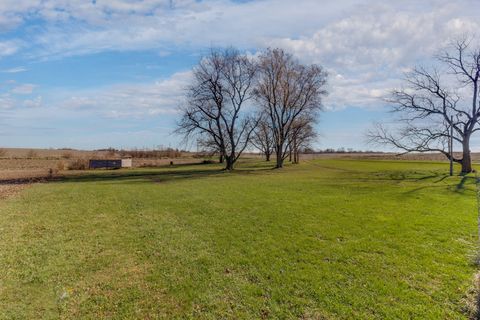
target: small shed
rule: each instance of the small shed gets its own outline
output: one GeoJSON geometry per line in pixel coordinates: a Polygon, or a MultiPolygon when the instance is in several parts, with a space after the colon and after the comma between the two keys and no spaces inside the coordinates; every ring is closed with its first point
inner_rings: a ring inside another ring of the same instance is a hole
{"type": "Polygon", "coordinates": [[[122,167],[122,160],[118,159],[93,159],[89,160],[89,168],[92,169],[118,169],[122,167]]]}
{"type": "Polygon", "coordinates": [[[123,158],[125,159],[121,159],[121,167],[124,168],[132,168],[132,159],[130,158],[123,158]]]}

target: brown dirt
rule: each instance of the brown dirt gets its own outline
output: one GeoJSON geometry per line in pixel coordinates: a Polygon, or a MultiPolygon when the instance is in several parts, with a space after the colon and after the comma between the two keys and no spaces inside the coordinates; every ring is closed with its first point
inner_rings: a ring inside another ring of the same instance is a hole
{"type": "Polygon", "coordinates": [[[34,183],[43,182],[48,181],[53,178],[48,171],[42,170],[0,170],[0,200],[13,196],[17,194],[24,189],[34,183]]]}
{"type": "Polygon", "coordinates": [[[0,185],[0,200],[2,200],[13,196],[17,194],[27,186],[28,185],[14,184],[6,184],[4,185],[0,185]]]}

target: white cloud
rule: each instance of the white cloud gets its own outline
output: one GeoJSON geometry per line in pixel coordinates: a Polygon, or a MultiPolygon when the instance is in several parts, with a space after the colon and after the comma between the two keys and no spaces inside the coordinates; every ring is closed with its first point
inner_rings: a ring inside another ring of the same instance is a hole
{"type": "Polygon", "coordinates": [[[172,46],[218,46],[231,44],[248,47],[257,46],[267,39],[273,37],[289,36],[294,37],[300,33],[313,31],[318,25],[334,18],[344,9],[360,0],[330,1],[303,0],[300,4],[287,0],[266,0],[241,3],[225,0],[207,0],[203,1],[189,0],[155,0],[141,1],[119,0],[111,1],[99,0],[95,2],[82,0],[45,0],[41,1],[23,0],[19,6],[13,5],[12,0],[7,0],[7,5],[0,4],[0,17],[20,16],[22,23],[31,18],[43,19],[46,23],[40,28],[35,28],[35,35],[31,40],[32,45],[28,53],[33,56],[53,57],[92,53],[108,50],[132,50],[155,49],[161,52],[167,51],[172,46]]]}
{"type": "Polygon", "coordinates": [[[478,29],[480,25],[464,13],[462,8],[450,4],[435,10],[420,11],[414,6],[397,7],[390,4],[388,5],[372,5],[320,29],[311,36],[304,36],[297,39],[286,38],[272,41],[273,44],[278,44],[291,49],[299,56],[312,61],[328,61],[335,67],[363,68],[368,69],[383,67],[394,68],[419,58],[423,58],[430,55],[443,46],[453,37],[470,33],[478,29]]]}
{"type": "Polygon", "coordinates": [[[8,69],[1,71],[4,73],[19,73],[27,71],[28,69],[24,67],[16,67],[8,69]]]}
{"type": "Polygon", "coordinates": [[[430,65],[434,62],[431,58],[448,44],[453,38],[466,35],[472,35],[480,26],[468,11],[468,6],[464,7],[458,3],[452,4],[441,1],[432,2],[424,8],[416,3],[410,2],[401,2],[398,6],[392,3],[384,4],[371,1],[369,6],[360,6],[356,12],[324,26],[311,35],[306,35],[295,39],[291,38],[273,39],[269,41],[269,46],[279,46],[291,51],[303,61],[318,63],[325,65],[331,73],[330,82],[331,94],[327,101],[327,108],[338,108],[349,106],[369,107],[382,105],[384,96],[394,87],[398,86],[404,72],[419,63],[430,65]],[[436,2],[437,7],[432,6],[436,2]]]}
{"type": "Polygon", "coordinates": [[[16,103],[15,99],[14,99],[7,93],[2,93],[4,94],[0,94],[0,109],[6,110],[15,108],[16,103]]]}
{"type": "Polygon", "coordinates": [[[20,84],[13,80],[9,80],[0,84],[0,109],[18,111],[22,107],[27,107],[40,106],[41,104],[42,98],[39,96],[33,99],[24,100],[26,95],[32,94],[37,85],[31,84],[20,84]]]}
{"type": "Polygon", "coordinates": [[[65,92],[59,93],[60,99],[51,97],[58,100],[53,104],[59,108],[73,109],[82,112],[87,111],[98,116],[113,118],[136,117],[140,118],[164,114],[165,115],[173,115],[178,111],[178,107],[182,102],[183,90],[187,86],[191,76],[191,72],[180,72],[173,75],[169,78],[160,80],[153,83],[137,84],[120,84],[96,89],[71,92],[65,92]]]}
{"type": "Polygon", "coordinates": [[[19,51],[20,47],[19,41],[0,41],[0,58],[5,56],[9,56],[14,54],[19,51]]]}
{"type": "Polygon", "coordinates": [[[42,97],[40,96],[35,97],[37,98],[32,99],[28,99],[23,101],[23,106],[29,108],[38,108],[42,106],[42,97]]]}
{"type": "Polygon", "coordinates": [[[20,84],[22,85],[15,86],[15,87],[11,89],[11,93],[15,94],[24,95],[28,95],[32,93],[37,86],[33,84],[20,84]]]}
{"type": "MultiPolygon", "coordinates": [[[[192,51],[212,46],[233,45],[253,50],[270,46],[279,46],[291,51],[304,62],[323,64],[330,72],[330,95],[326,101],[328,108],[341,108],[347,106],[371,107],[382,104],[380,97],[397,85],[403,71],[420,62],[425,62],[452,37],[479,30],[480,11],[471,9],[479,5],[477,0],[460,0],[456,1],[438,0],[387,2],[380,0],[319,1],[315,0],[268,0],[240,2],[225,0],[146,0],[142,1],[120,0],[3,0],[0,4],[0,25],[18,25],[32,18],[43,19],[46,23],[34,29],[28,48],[22,38],[0,42],[0,57],[23,51],[31,57],[47,59],[115,50],[156,50],[160,55],[180,48],[192,51]]],[[[153,94],[149,85],[110,86],[107,91],[94,90],[88,94],[73,94],[68,101],[71,106],[96,106],[107,109],[111,115],[120,116],[133,112],[118,102],[127,93],[125,102],[144,110],[165,110],[152,107],[156,103],[166,106],[172,98],[172,93],[162,92],[162,96],[153,94]],[[102,99],[107,102],[104,108],[96,102],[102,99]]]]}

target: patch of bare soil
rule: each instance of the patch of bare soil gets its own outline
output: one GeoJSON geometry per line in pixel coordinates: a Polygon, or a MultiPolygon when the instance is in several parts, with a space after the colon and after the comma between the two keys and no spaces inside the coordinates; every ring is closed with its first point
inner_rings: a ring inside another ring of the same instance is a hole
{"type": "Polygon", "coordinates": [[[26,184],[3,184],[5,185],[0,185],[0,200],[2,200],[13,196],[17,194],[27,186],[26,184]]]}
{"type": "Polygon", "coordinates": [[[24,189],[34,183],[42,182],[46,182],[55,178],[51,176],[46,172],[44,170],[40,171],[14,170],[0,170],[0,200],[8,198],[17,194],[24,189]]]}

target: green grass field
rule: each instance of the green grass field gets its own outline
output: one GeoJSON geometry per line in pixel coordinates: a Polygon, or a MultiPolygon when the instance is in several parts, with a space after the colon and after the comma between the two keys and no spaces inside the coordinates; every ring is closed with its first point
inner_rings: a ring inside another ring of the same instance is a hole
{"type": "Polygon", "coordinates": [[[125,319],[185,318],[196,319],[464,319],[465,295],[471,286],[476,269],[477,213],[475,177],[447,177],[448,164],[413,162],[320,160],[273,171],[263,163],[242,163],[235,173],[223,173],[216,165],[188,166],[173,168],[99,172],[56,183],[34,185],[15,197],[0,203],[0,319],[108,318],[125,319]]]}

